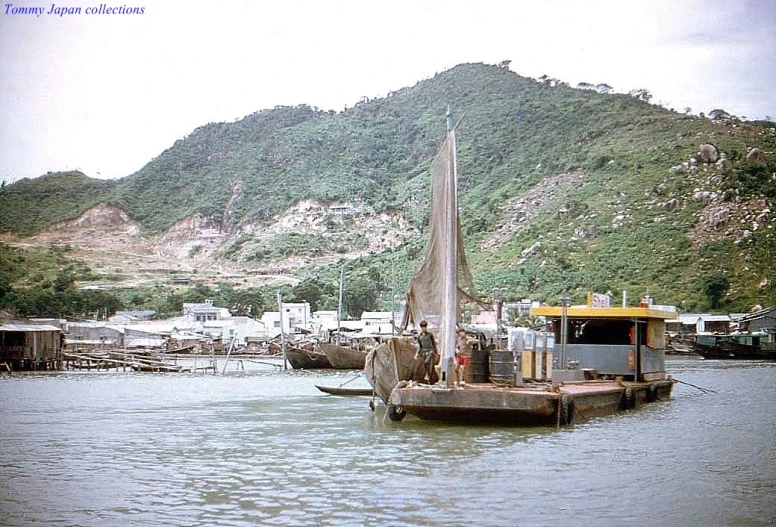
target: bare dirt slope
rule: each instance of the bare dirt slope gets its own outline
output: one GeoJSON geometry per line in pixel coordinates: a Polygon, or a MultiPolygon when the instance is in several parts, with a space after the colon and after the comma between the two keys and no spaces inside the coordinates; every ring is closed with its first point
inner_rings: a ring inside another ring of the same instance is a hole
{"type": "Polygon", "coordinates": [[[376,213],[364,206],[348,204],[333,211],[329,204],[305,200],[267,222],[253,222],[238,226],[233,232],[223,232],[218,225],[199,215],[188,217],[161,234],[149,237],[141,235],[141,227],[123,210],[113,205],[101,204],[90,209],[76,219],[60,223],[35,236],[21,239],[5,239],[8,244],[26,247],[69,246],[73,257],[84,261],[96,272],[111,277],[110,283],[113,287],[132,286],[188,277],[202,283],[231,283],[236,286],[248,286],[275,283],[292,283],[297,280],[291,275],[301,268],[355,258],[370,252],[380,252],[403,242],[412,231],[400,214],[376,213]],[[290,254],[280,257],[247,262],[240,250],[232,250],[228,259],[222,255],[236,240],[249,241],[251,246],[260,243],[271,246],[274,238],[290,232],[337,240],[337,252],[321,254],[290,254]],[[349,239],[361,241],[352,245],[342,241],[349,239]],[[348,222],[340,221],[347,216],[348,222]]]}

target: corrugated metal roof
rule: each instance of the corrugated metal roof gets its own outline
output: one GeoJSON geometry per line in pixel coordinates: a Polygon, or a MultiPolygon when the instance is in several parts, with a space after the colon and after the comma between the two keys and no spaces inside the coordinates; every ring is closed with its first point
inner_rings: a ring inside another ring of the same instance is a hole
{"type": "Polygon", "coordinates": [[[729,315],[713,315],[709,316],[704,316],[702,317],[705,322],[730,322],[730,319],[731,320],[729,315]]]}
{"type": "Polygon", "coordinates": [[[21,324],[11,323],[9,324],[4,324],[0,325],[0,331],[27,332],[35,332],[52,331],[61,332],[62,330],[58,327],[50,325],[26,324],[21,324]]]}
{"type": "Polygon", "coordinates": [[[776,315],[776,307],[770,307],[758,311],[754,313],[748,314],[743,316],[738,319],[740,321],[749,321],[756,320],[762,318],[774,318],[776,315]]]}

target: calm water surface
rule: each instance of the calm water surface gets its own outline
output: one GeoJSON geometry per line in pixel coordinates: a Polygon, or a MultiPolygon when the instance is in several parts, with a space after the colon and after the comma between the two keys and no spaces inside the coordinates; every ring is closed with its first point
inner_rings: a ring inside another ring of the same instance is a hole
{"type": "MultiPolygon", "coordinates": [[[[314,384],[338,385],[354,375],[349,372],[299,372],[258,365],[224,374],[65,373],[0,377],[0,526],[39,526],[212,526],[434,526],[438,525],[539,526],[585,525],[590,526],[665,525],[776,526],[776,363],[670,359],[668,372],[683,381],[716,391],[708,394],[685,384],[676,384],[672,400],[561,429],[446,426],[408,418],[400,424],[385,419],[382,405],[373,413],[368,408],[369,398],[326,396],[314,384]]],[[[365,385],[362,378],[349,385],[365,385]]]]}

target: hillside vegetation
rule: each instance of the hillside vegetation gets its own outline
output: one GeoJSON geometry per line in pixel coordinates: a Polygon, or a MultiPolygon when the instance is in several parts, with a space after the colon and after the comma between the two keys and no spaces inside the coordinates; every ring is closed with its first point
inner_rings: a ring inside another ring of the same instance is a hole
{"type": "MultiPolygon", "coordinates": [[[[609,94],[521,77],[503,67],[467,63],[379,99],[365,100],[342,112],[324,112],[305,106],[262,110],[234,123],[213,123],[197,128],[134,174],[116,181],[97,181],[76,173],[50,175],[9,185],[0,192],[0,231],[27,236],[77,216],[99,202],[114,204],[139,223],[146,236],[159,235],[185,219],[200,214],[227,236],[215,258],[254,270],[296,255],[318,256],[346,250],[320,232],[334,233],[350,246],[360,245],[371,253],[348,265],[353,279],[378,282],[377,293],[384,293],[393,262],[400,291],[419,262],[427,216],[428,168],[443,137],[448,104],[459,120],[459,185],[461,217],[476,284],[485,297],[494,288],[506,288],[509,298],[531,297],[554,302],[563,294],[582,302],[587,291],[627,291],[633,300],[646,293],[686,310],[749,310],[755,305],[776,305],[775,224],[772,202],[776,196],[776,123],[744,122],[718,109],[709,118],[684,115],[648,103],[642,95],[609,94]],[[408,233],[389,252],[385,244],[374,249],[358,238],[360,217],[327,222],[327,231],[296,232],[293,228],[268,240],[255,234],[285,211],[306,199],[319,203],[359,203],[373,215],[387,214],[408,233]]],[[[302,283],[335,283],[339,264],[316,265],[294,271],[302,283]]]]}

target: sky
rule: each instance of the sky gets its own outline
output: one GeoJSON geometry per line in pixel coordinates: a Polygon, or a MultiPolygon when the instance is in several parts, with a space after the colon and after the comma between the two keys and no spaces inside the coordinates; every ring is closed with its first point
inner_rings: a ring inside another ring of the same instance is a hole
{"type": "Polygon", "coordinates": [[[79,169],[92,178],[120,178],[132,174],[196,128],[211,122],[231,122],[262,109],[301,104],[339,112],[365,98],[381,97],[465,62],[497,63],[510,59],[510,70],[534,79],[546,74],[575,86],[580,82],[607,83],[620,93],[643,88],[652,92],[652,103],[696,114],[718,108],[745,119],[776,119],[776,0],[390,0],[251,0],[184,0],[57,0],[56,8],[81,8],[81,14],[60,15],[52,12],[52,0],[3,0],[0,23],[0,179],[7,183],[56,171],[79,169]],[[142,14],[86,13],[102,4],[109,8],[142,8],[142,14]],[[41,16],[23,12],[42,6],[41,16]]]}

